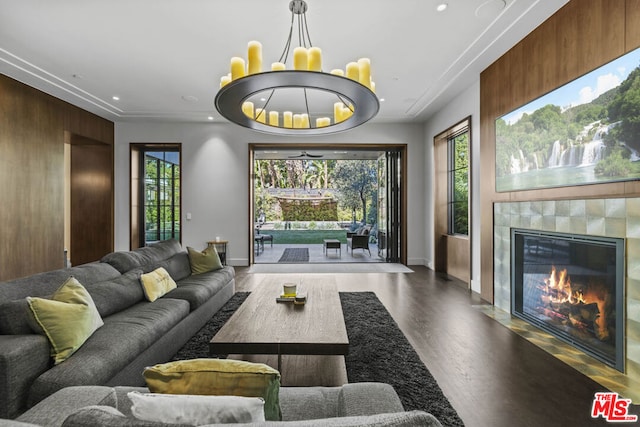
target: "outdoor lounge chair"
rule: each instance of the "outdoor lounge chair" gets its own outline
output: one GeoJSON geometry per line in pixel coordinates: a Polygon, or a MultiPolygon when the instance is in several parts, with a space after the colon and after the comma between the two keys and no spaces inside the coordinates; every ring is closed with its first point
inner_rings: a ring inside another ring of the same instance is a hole
{"type": "Polygon", "coordinates": [[[352,256],[354,249],[363,249],[363,251],[366,249],[371,257],[371,253],[369,247],[369,228],[365,228],[358,232],[347,232],[347,250],[350,246],[352,250],[352,256]]]}

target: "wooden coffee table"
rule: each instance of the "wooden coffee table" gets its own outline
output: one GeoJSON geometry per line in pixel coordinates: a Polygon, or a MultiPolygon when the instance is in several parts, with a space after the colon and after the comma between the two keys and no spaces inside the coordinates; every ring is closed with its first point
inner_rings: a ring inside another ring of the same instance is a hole
{"type": "Polygon", "coordinates": [[[214,337],[210,340],[209,348],[212,355],[227,354],[231,357],[274,365],[281,373],[284,385],[338,385],[346,383],[346,368],[344,368],[344,355],[348,354],[349,344],[340,301],[335,280],[330,276],[305,276],[302,282],[297,282],[300,276],[286,276],[274,275],[264,279],[214,337]],[[282,287],[284,282],[293,282],[298,284],[298,293],[307,295],[306,305],[295,305],[290,302],[276,302],[276,298],[282,293],[282,287]],[[275,355],[271,357],[257,357],[253,355],[275,355]],[[303,384],[293,378],[303,378],[303,384]],[[328,375],[330,370],[337,371],[328,375]]]}

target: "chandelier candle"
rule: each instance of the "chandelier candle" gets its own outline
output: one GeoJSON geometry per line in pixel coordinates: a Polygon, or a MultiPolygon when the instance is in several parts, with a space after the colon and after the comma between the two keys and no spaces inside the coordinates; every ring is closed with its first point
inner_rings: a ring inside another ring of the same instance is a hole
{"type": "Polygon", "coordinates": [[[231,77],[227,75],[226,76],[222,76],[220,82],[220,86],[221,88],[225,86],[227,84],[231,82],[231,77]]]}
{"type": "Polygon", "coordinates": [[[369,58],[362,58],[358,60],[359,76],[359,82],[363,85],[371,89],[371,66],[369,58]]]}
{"type": "Polygon", "coordinates": [[[283,126],[286,128],[293,128],[293,113],[290,111],[285,111],[283,114],[283,126]]]}
{"type": "Polygon", "coordinates": [[[286,65],[284,63],[280,62],[276,62],[272,63],[272,68],[271,66],[272,71],[281,71],[286,69],[286,65]]]}
{"type": "Polygon", "coordinates": [[[245,66],[245,62],[243,58],[237,57],[232,57],[230,63],[231,79],[234,80],[242,78],[246,75],[245,66]]]}
{"type": "Polygon", "coordinates": [[[346,65],[346,77],[350,79],[355,81],[359,81],[359,66],[357,62],[351,62],[346,65]]]}
{"type": "Polygon", "coordinates": [[[246,116],[252,119],[254,119],[254,105],[253,103],[249,101],[245,101],[242,105],[242,110],[246,116]]]}
{"type": "Polygon", "coordinates": [[[252,41],[248,43],[248,74],[254,74],[262,72],[262,46],[260,42],[256,41],[252,41]]]}
{"type": "Polygon", "coordinates": [[[279,126],[279,113],[276,111],[270,111],[269,114],[269,125],[274,126],[279,126]]]}
{"type": "Polygon", "coordinates": [[[266,117],[267,113],[264,109],[260,108],[256,108],[255,113],[255,120],[261,123],[266,124],[266,117]]]}
{"type": "Polygon", "coordinates": [[[299,71],[304,70],[308,70],[308,50],[303,47],[296,47],[294,50],[294,69],[299,71]]]}
{"type": "Polygon", "coordinates": [[[308,49],[308,70],[311,71],[321,72],[322,68],[322,53],[320,48],[316,47],[312,47],[308,49]]]}

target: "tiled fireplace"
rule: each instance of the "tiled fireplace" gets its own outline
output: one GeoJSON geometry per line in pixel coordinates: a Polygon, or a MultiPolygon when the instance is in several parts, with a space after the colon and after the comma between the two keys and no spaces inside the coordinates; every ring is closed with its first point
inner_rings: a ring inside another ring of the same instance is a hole
{"type": "Polygon", "coordinates": [[[621,304],[624,308],[620,325],[624,358],[620,364],[624,366],[623,381],[628,380],[634,383],[640,381],[640,198],[618,198],[614,199],[597,199],[494,203],[494,303],[496,307],[508,313],[512,313],[512,240],[513,230],[531,231],[534,237],[538,231],[545,235],[550,234],[589,236],[613,240],[622,238],[626,268],[623,284],[626,295],[621,304]]]}

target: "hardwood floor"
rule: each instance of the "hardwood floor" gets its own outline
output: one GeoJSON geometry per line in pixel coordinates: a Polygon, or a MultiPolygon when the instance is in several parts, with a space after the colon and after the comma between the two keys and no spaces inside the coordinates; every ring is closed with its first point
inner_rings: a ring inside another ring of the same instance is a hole
{"type": "MultiPolygon", "coordinates": [[[[358,274],[344,273],[334,274],[339,291],[374,291],[394,318],[467,426],[472,427],[502,426],[533,427],[608,425],[603,419],[593,420],[590,415],[594,392],[608,391],[592,380],[536,346],[483,313],[473,306],[483,304],[478,296],[470,293],[462,283],[443,277],[426,268],[411,266],[415,273],[378,273],[358,274]]],[[[238,267],[236,281],[238,291],[252,291],[268,274],[250,274],[247,268],[238,267]]],[[[630,412],[636,415],[639,411],[637,405],[630,412]]]]}

